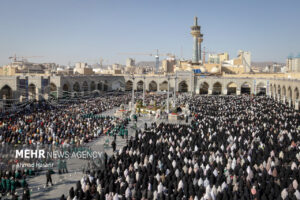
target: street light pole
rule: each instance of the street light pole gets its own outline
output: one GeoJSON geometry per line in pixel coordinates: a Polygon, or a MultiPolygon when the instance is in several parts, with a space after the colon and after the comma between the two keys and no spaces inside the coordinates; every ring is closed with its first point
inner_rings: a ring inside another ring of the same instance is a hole
{"type": "Polygon", "coordinates": [[[168,86],[167,99],[167,112],[169,115],[169,95],[170,85],[169,80],[170,82],[170,77],[171,76],[167,75],[168,82],[168,86]]]}
{"type": "Polygon", "coordinates": [[[143,76],[144,81],[143,84],[143,106],[145,106],[145,76],[143,76]]]}
{"type": "Polygon", "coordinates": [[[175,75],[175,80],[174,93],[174,107],[176,107],[176,97],[177,83],[177,71],[175,75]]]}
{"type": "Polygon", "coordinates": [[[132,108],[132,113],[134,113],[134,80],[135,78],[133,72],[131,75],[133,76],[131,77],[133,81],[132,84],[132,102],[131,100],[132,103],[131,108],[132,106],[131,110],[132,108]]]}

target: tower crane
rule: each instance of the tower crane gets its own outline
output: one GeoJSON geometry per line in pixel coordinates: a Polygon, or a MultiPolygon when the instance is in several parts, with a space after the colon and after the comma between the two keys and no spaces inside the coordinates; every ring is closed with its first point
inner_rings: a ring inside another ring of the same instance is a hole
{"type": "Polygon", "coordinates": [[[163,54],[159,54],[159,50],[157,48],[156,53],[143,53],[139,52],[135,53],[120,53],[118,54],[125,55],[143,55],[154,56],[155,58],[155,71],[158,72],[159,68],[159,57],[161,56],[165,56],[169,57],[174,56],[173,54],[169,53],[163,54]]]}
{"type": "Polygon", "coordinates": [[[21,59],[22,62],[23,60],[23,62],[27,60],[25,59],[32,58],[36,58],[45,57],[43,56],[16,56],[16,54],[13,55],[15,56],[11,56],[8,58],[12,61],[10,62],[17,62],[17,59],[21,59]]]}
{"type": "Polygon", "coordinates": [[[210,52],[205,50],[205,47],[203,47],[203,52],[202,50],[203,56],[203,63],[201,64],[205,64],[205,58],[206,54],[214,54],[217,52],[210,52]]]}

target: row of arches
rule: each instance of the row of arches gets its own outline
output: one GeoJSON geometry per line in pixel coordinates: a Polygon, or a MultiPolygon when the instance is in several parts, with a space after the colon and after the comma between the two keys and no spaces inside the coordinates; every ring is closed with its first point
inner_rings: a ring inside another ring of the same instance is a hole
{"type": "Polygon", "coordinates": [[[276,97],[280,100],[286,99],[293,100],[299,100],[299,91],[298,87],[295,87],[293,90],[291,86],[286,87],[284,84],[283,86],[281,85],[271,84],[270,86],[270,90],[271,96],[276,97]]]}
{"type": "Polygon", "coordinates": [[[9,85],[4,85],[6,86],[3,86],[0,92],[1,99],[5,100],[6,99],[12,99],[12,91],[11,87],[7,86],[9,85]]]}
{"type": "MultiPolygon", "coordinates": [[[[107,81],[103,82],[99,82],[97,85],[94,81],[91,82],[90,87],[89,87],[87,82],[85,80],[82,85],[82,88],[78,82],[75,82],[73,85],[73,91],[78,92],[84,91],[84,92],[97,90],[102,91],[106,91],[108,90],[108,86],[107,81]]],[[[68,84],[64,84],[63,87],[63,91],[69,91],[69,87],[68,84]]]]}
{"type": "MultiPolygon", "coordinates": [[[[82,85],[82,86],[77,82],[74,83],[72,87],[73,91],[78,93],[82,91],[84,95],[91,91],[96,91],[94,90],[103,91],[108,91],[108,85],[104,82],[100,82],[96,84],[94,81],[90,82],[90,88],[85,80],[82,85]]],[[[168,88],[168,81],[164,81],[158,85],[154,80],[149,83],[148,91],[153,92],[160,90],[161,91],[166,91],[168,88]]],[[[2,99],[5,98],[9,99],[12,95],[12,91],[10,87],[6,85],[1,90],[1,95],[2,99]]],[[[222,93],[222,84],[219,82],[215,82],[212,87],[212,94],[217,95],[222,93]]],[[[208,94],[210,86],[207,82],[200,83],[200,89],[199,94],[208,94]]],[[[237,88],[237,84],[232,82],[227,85],[227,94],[236,94],[237,88]]],[[[34,99],[36,94],[36,87],[34,84],[30,84],[28,87],[29,98],[34,99]]],[[[181,81],[178,85],[178,92],[188,92],[188,86],[186,81],[181,81]]],[[[244,93],[251,94],[251,87],[249,83],[244,83],[240,90],[242,94],[244,93]]],[[[54,83],[50,83],[50,95],[56,98],[57,94],[57,87],[54,83]]],[[[69,94],[71,90],[69,84],[65,83],[62,88],[64,97],[69,94]]],[[[130,80],[125,83],[125,91],[131,91],[134,83],[130,80]]],[[[136,91],[143,91],[144,86],[144,82],[141,80],[137,82],[136,91]]],[[[170,90],[174,90],[174,88],[170,88],[170,90]]]]}
{"type": "MultiPolygon", "coordinates": [[[[87,81],[84,81],[81,87],[77,81],[73,84],[72,88],[74,92],[84,92],[84,96],[90,92],[95,91],[108,91],[108,86],[107,81],[100,82],[96,84],[93,80],[91,83],[89,88],[87,81]]],[[[0,93],[0,99],[5,100],[11,99],[13,98],[13,94],[11,86],[5,85],[1,88],[0,93]]],[[[37,98],[36,95],[38,94],[37,87],[34,83],[30,83],[32,84],[29,84],[27,89],[23,89],[28,91],[28,99],[32,100],[37,98]]],[[[49,86],[49,93],[50,97],[55,98],[57,98],[57,91],[58,93],[57,87],[55,83],[51,82],[49,86]]],[[[71,88],[69,84],[65,83],[62,88],[63,92],[63,96],[70,96],[71,88]]],[[[21,94],[25,94],[26,92],[21,90],[21,94]]]]}
{"type": "MultiPolygon", "coordinates": [[[[164,81],[158,85],[156,81],[151,81],[148,86],[148,91],[151,92],[155,92],[159,90],[160,91],[167,91],[168,89],[168,81],[164,81]]],[[[188,92],[188,86],[186,82],[187,81],[181,81],[178,85],[178,91],[181,92],[188,92]]],[[[125,91],[131,91],[133,88],[133,82],[130,80],[128,80],[125,84],[125,91]]],[[[145,86],[143,81],[141,80],[137,82],[136,89],[138,91],[143,91],[144,87],[145,86]]],[[[170,87],[170,90],[174,90],[175,89],[170,87]]]]}
{"type": "MultiPolygon", "coordinates": [[[[233,95],[238,94],[238,90],[239,92],[239,94],[251,94],[253,91],[250,83],[249,82],[245,82],[239,86],[238,85],[238,84],[234,82],[230,82],[225,86],[223,86],[220,82],[216,82],[212,84],[212,86],[209,85],[208,82],[201,82],[199,88],[199,94],[209,94],[218,95],[222,94],[227,95],[233,95]]],[[[256,94],[259,95],[266,95],[266,85],[264,82],[260,82],[256,87],[256,94]]]]}
{"type": "MultiPolygon", "coordinates": [[[[11,87],[7,85],[5,85],[1,88],[0,93],[0,99],[5,100],[12,100],[13,98],[13,91],[11,87]]],[[[29,84],[28,87],[28,98],[31,100],[36,99],[37,89],[35,85],[36,84],[29,84]]],[[[20,90],[20,94],[25,94],[26,92],[22,90],[21,92],[20,90]]]]}
{"type": "Polygon", "coordinates": [[[81,87],[79,83],[80,82],[76,82],[72,85],[72,89],[67,83],[63,84],[62,90],[63,96],[64,97],[68,97],[72,94],[70,93],[73,92],[73,96],[76,97],[78,97],[82,95],[85,96],[91,95],[91,94],[95,95],[99,94],[100,91],[108,91],[108,86],[107,81],[97,83],[93,81],[90,83],[90,87],[86,81],[84,81],[81,87]]]}
{"type": "Polygon", "coordinates": [[[240,88],[238,88],[238,86],[236,83],[232,82],[228,83],[224,89],[222,85],[220,82],[215,82],[210,88],[210,85],[206,82],[202,82],[200,85],[199,90],[199,94],[209,94],[209,90],[211,90],[211,94],[215,95],[219,95],[224,93],[222,91],[225,89],[227,95],[232,95],[237,94],[237,91],[240,91],[242,95],[243,94],[251,94],[251,87],[250,83],[246,82],[242,84],[240,88]]]}
{"type": "MultiPolygon", "coordinates": [[[[197,93],[202,94],[211,94],[215,95],[224,94],[232,95],[233,94],[237,94],[238,90],[242,94],[253,94],[251,93],[266,95],[267,91],[266,82],[259,82],[254,89],[249,82],[245,82],[240,85],[234,82],[230,82],[226,85],[223,85],[218,81],[210,85],[206,80],[199,85],[197,93]]],[[[102,81],[97,83],[93,81],[89,83],[85,80],[81,85],[77,82],[70,86],[70,84],[66,83],[62,87],[62,91],[64,96],[70,95],[71,92],[75,92],[83,94],[89,94],[93,91],[108,91],[108,86],[107,81],[102,81]]],[[[287,86],[280,84],[270,84],[269,94],[273,97],[279,98],[281,100],[299,100],[300,94],[298,87],[287,86]]],[[[147,90],[151,92],[160,91],[164,91],[168,90],[168,81],[166,80],[159,84],[155,81],[151,81],[148,86],[147,90]]],[[[116,87],[121,87],[130,92],[134,86],[135,87],[137,91],[143,91],[144,86],[144,82],[141,80],[136,83],[136,88],[131,80],[129,80],[124,84],[119,83],[116,87]]],[[[9,99],[13,99],[13,93],[11,87],[8,85],[4,85],[0,91],[0,97],[2,100],[9,99]]],[[[28,99],[36,99],[36,95],[38,94],[37,87],[34,83],[31,83],[26,90],[28,93],[28,99]]],[[[180,81],[177,86],[179,92],[185,92],[189,91],[189,87],[186,81],[180,81]]],[[[56,97],[58,92],[57,87],[52,81],[49,86],[50,90],[50,96],[56,97]]],[[[171,91],[174,91],[174,88],[170,88],[171,91]]],[[[21,93],[25,93],[25,90],[21,93]]]]}
{"type": "MultiPolygon", "coordinates": [[[[107,81],[103,82],[95,83],[93,80],[90,84],[90,88],[87,83],[88,82],[84,81],[81,87],[78,82],[75,82],[70,88],[70,85],[66,83],[62,85],[62,91],[63,97],[71,96],[72,88],[74,93],[79,93],[74,95],[76,96],[81,96],[78,94],[83,92],[83,95],[87,95],[94,91],[107,91],[108,89],[107,81]]],[[[10,87],[6,85],[1,89],[0,94],[0,95],[2,99],[7,98],[5,99],[11,98],[12,91],[10,87]]],[[[37,89],[37,88],[33,83],[28,85],[28,98],[31,99],[36,99],[37,89]]],[[[50,98],[57,98],[57,94],[58,92],[56,84],[51,82],[49,86],[49,92],[50,98]]]]}

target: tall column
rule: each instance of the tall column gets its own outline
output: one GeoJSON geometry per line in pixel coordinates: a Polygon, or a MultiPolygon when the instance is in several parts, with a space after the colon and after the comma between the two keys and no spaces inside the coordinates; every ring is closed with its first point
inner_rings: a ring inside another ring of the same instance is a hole
{"type": "Polygon", "coordinates": [[[191,94],[195,93],[194,92],[194,75],[192,70],[190,73],[190,84],[189,88],[188,88],[191,94]]]}
{"type": "Polygon", "coordinates": [[[199,38],[198,39],[198,58],[200,63],[202,59],[201,56],[202,58],[201,54],[202,54],[201,48],[201,44],[203,40],[203,34],[200,34],[199,38]]]}
{"type": "Polygon", "coordinates": [[[201,57],[201,42],[198,42],[198,57],[199,61],[202,60],[201,57]]]}
{"type": "Polygon", "coordinates": [[[176,71],[175,79],[174,92],[174,105],[175,103],[174,107],[176,107],[176,99],[177,85],[177,73],[176,71]]]}
{"type": "Polygon", "coordinates": [[[199,62],[198,55],[198,37],[196,36],[194,36],[194,47],[193,51],[194,49],[193,59],[193,63],[198,63],[199,62]]]}
{"type": "Polygon", "coordinates": [[[198,42],[198,38],[201,36],[200,29],[202,27],[198,26],[197,19],[197,17],[195,17],[194,20],[194,24],[191,28],[191,34],[193,37],[194,41],[193,56],[193,60],[192,58],[193,63],[198,63],[199,61],[199,55],[198,42]]]}
{"type": "MultiPolygon", "coordinates": [[[[132,89],[132,104],[134,104],[134,84],[133,82],[132,89]]],[[[133,79],[133,81],[134,81],[134,80],[133,79]]]]}
{"type": "Polygon", "coordinates": [[[132,82],[133,80],[132,87],[132,93],[131,108],[131,113],[132,115],[135,114],[134,99],[134,80],[135,78],[133,74],[132,75],[132,82]]]}

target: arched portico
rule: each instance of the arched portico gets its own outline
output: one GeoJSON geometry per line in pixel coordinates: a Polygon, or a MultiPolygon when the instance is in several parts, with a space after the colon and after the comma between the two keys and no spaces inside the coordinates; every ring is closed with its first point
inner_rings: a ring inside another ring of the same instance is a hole
{"type": "Polygon", "coordinates": [[[156,92],[157,90],[157,83],[155,81],[151,81],[149,84],[149,91],[152,92],[156,92]]]}
{"type": "Polygon", "coordinates": [[[259,82],[256,87],[256,95],[266,95],[266,84],[263,82],[259,82]]]}
{"type": "Polygon", "coordinates": [[[58,95],[57,93],[58,91],[57,92],[57,87],[55,83],[50,83],[50,97],[53,98],[57,99],[58,95]]]}
{"type": "Polygon", "coordinates": [[[219,82],[217,82],[213,84],[212,94],[214,95],[218,95],[222,94],[222,84],[219,82]]]}
{"type": "Polygon", "coordinates": [[[137,91],[143,91],[144,86],[144,82],[141,80],[137,82],[137,91]]]}
{"type": "Polygon", "coordinates": [[[108,81],[106,80],[105,79],[103,87],[103,91],[108,91],[108,81]]]}
{"type": "Polygon", "coordinates": [[[80,85],[78,82],[75,82],[73,86],[73,92],[74,90],[73,97],[77,97],[81,96],[80,93],[81,92],[80,85]]]}
{"type": "Polygon", "coordinates": [[[83,83],[83,86],[84,96],[87,96],[88,94],[89,86],[88,88],[88,84],[85,80],[83,83]]]}
{"type": "Polygon", "coordinates": [[[199,94],[208,94],[209,86],[210,85],[206,82],[204,82],[200,84],[199,94]]]}
{"type": "Polygon", "coordinates": [[[237,84],[235,82],[231,82],[227,84],[227,90],[226,94],[229,95],[236,95],[237,91],[237,84]]]}
{"type": "Polygon", "coordinates": [[[130,80],[128,80],[125,85],[125,91],[131,91],[133,87],[133,82],[130,80]]]}
{"type": "Polygon", "coordinates": [[[186,81],[181,81],[178,86],[178,91],[181,92],[188,92],[188,83],[187,85],[186,81]]]}
{"type": "Polygon", "coordinates": [[[92,81],[90,85],[90,91],[92,91],[96,90],[96,85],[94,81],[92,81]]]}
{"type": "Polygon", "coordinates": [[[167,91],[168,89],[168,81],[162,81],[164,82],[160,83],[159,87],[160,91],[167,91]]]}
{"type": "Polygon", "coordinates": [[[31,83],[28,87],[28,98],[31,100],[35,100],[36,98],[36,88],[35,84],[31,83]]]}
{"type": "Polygon", "coordinates": [[[3,100],[7,100],[12,99],[12,90],[10,86],[6,85],[2,87],[0,91],[0,98],[3,100]]]}
{"type": "Polygon", "coordinates": [[[251,84],[248,82],[244,82],[241,86],[241,94],[249,94],[250,96],[251,92],[251,84]]]}
{"type": "Polygon", "coordinates": [[[65,85],[64,83],[62,90],[63,88],[63,98],[71,97],[70,96],[69,85],[65,83],[65,85]]]}
{"type": "Polygon", "coordinates": [[[102,91],[103,89],[103,83],[101,82],[100,81],[97,85],[97,90],[102,91]]]}
{"type": "Polygon", "coordinates": [[[80,92],[80,86],[78,82],[76,82],[73,86],[73,90],[76,92],[80,92]]]}

